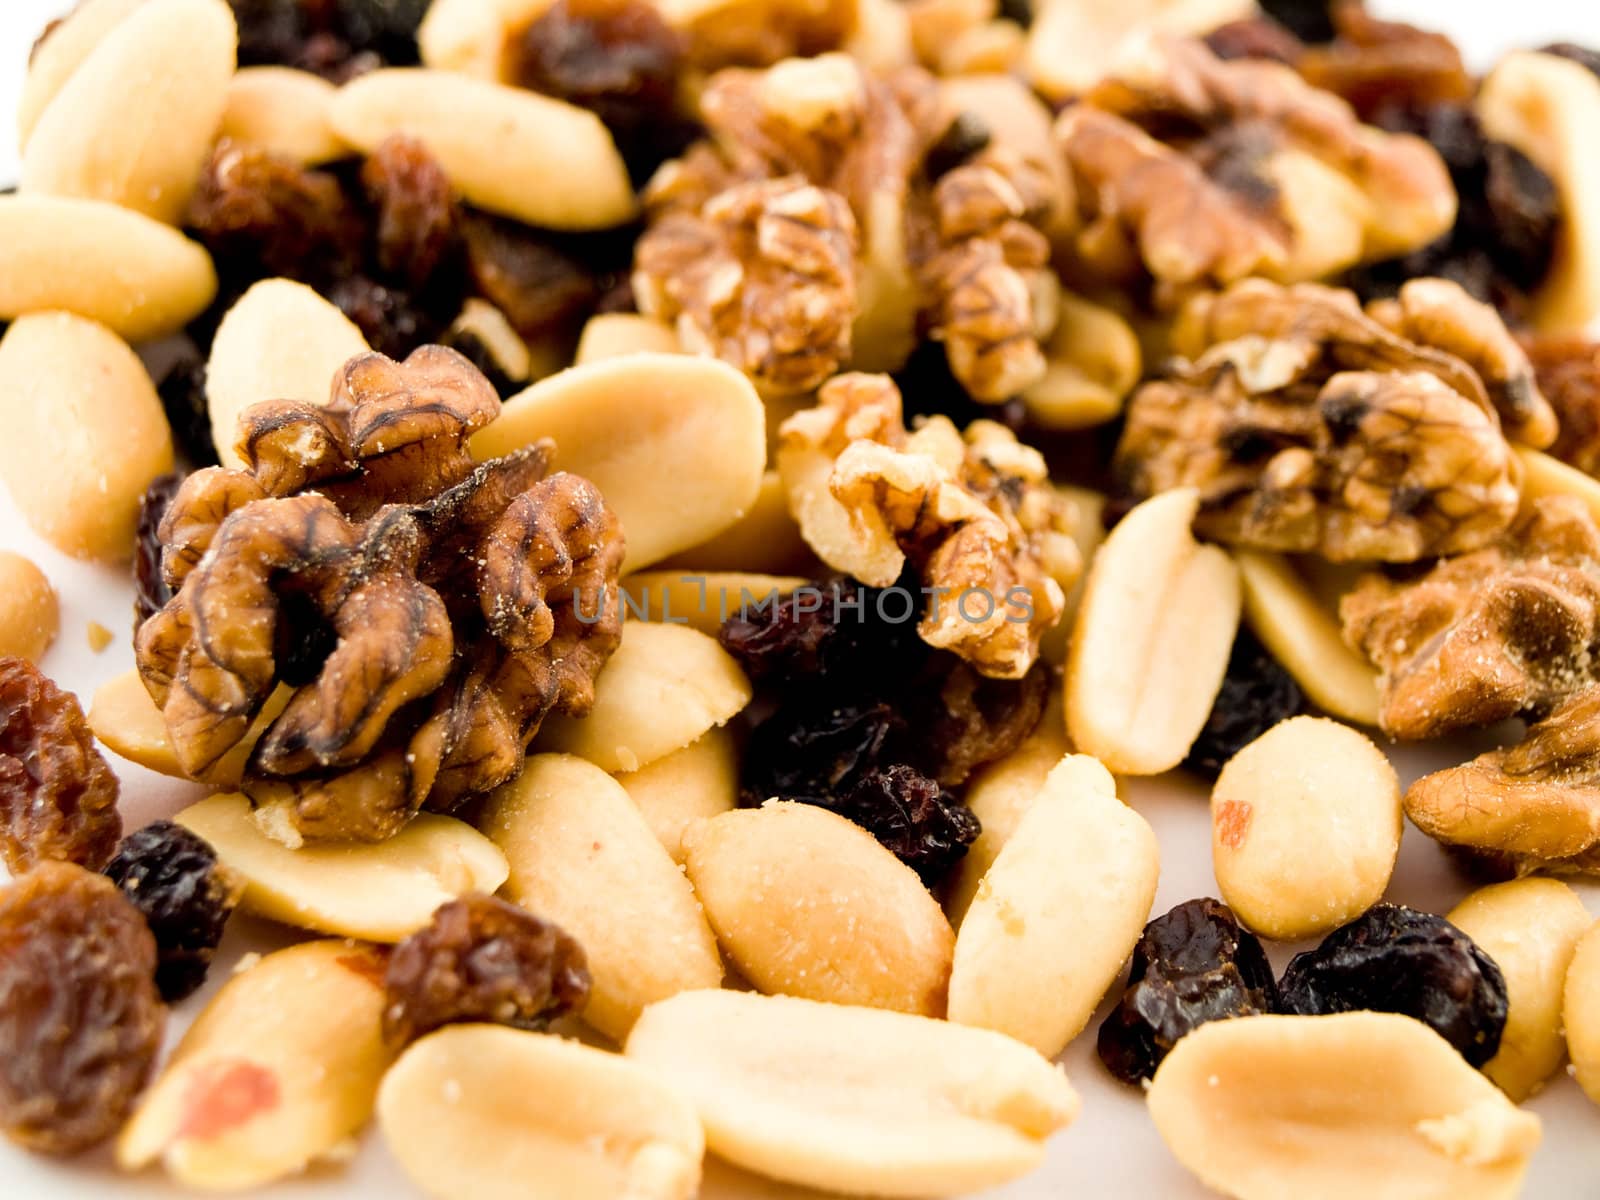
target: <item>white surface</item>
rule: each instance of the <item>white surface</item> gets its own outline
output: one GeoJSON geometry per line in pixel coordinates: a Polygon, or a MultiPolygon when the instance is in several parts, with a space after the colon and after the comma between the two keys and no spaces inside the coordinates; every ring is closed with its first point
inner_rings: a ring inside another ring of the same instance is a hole
{"type": "MultiPolygon", "coordinates": [[[[1105,1009],[1061,1060],[1084,1098],[1083,1117],[1051,1144],[1048,1164],[1033,1176],[993,1195],[1008,1200],[1158,1197],[1199,1200],[1208,1194],[1175,1163],[1145,1116],[1140,1094],[1109,1079],[1093,1056],[1093,1036],[1105,1009]]],[[[0,493],[0,546],[25,552],[44,568],[62,596],[62,635],[42,666],[52,677],[87,700],[99,683],[133,665],[129,639],[131,592],[124,572],[71,562],[32,536],[0,493]],[[84,630],[91,619],[116,632],[116,641],[97,657],[87,649],[84,630]]],[[[1600,44],[1600,6],[1576,0],[1473,0],[1447,5],[1431,0],[1374,4],[1379,11],[1445,25],[1482,68],[1500,48],[1536,45],[1559,38],[1600,44]]],[[[1129,784],[1125,795],[1154,825],[1162,845],[1163,867],[1156,912],[1196,896],[1216,894],[1209,853],[1209,822],[1204,788],[1181,776],[1129,784]]],[[[1600,1199],[1600,1110],[1588,1103],[1570,1078],[1561,1077],[1529,1105],[1545,1122],[1544,1144],[1535,1160],[1525,1195],[1550,1200],[1600,1199]]],[[[117,1178],[102,1153],[66,1165],[35,1158],[0,1143],[0,1197],[52,1200],[175,1196],[158,1174],[117,1178]]],[[[354,1163],[346,1170],[325,1170],[262,1194],[284,1197],[403,1198],[415,1195],[370,1130],[354,1163]]],[[[1442,913],[1470,889],[1433,844],[1408,826],[1389,899],[1442,913]]],[[[10,130],[20,72],[38,27],[66,6],[58,0],[0,0],[0,130],[10,130]]],[[[124,783],[123,809],[130,828],[168,814],[203,794],[200,788],[157,776],[113,758],[124,783]]],[[[231,925],[217,970],[205,990],[180,1008],[176,1025],[186,1023],[240,954],[290,941],[284,930],[240,919],[231,925]]],[[[802,1195],[712,1163],[705,1195],[712,1200],[795,1200],[802,1195]]],[[[1469,748],[1457,747],[1449,754],[1409,751],[1397,756],[1405,780],[1466,756],[1469,748]]],[[[14,178],[14,148],[8,136],[0,135],[0,182],[14,178]]],[[[1579,887],[1591,911],[1600,914],[1600,884],[1579,887]]],[[[1272,946],[1269,951],[1279,969],[1298,946],[1272,946]]]]}

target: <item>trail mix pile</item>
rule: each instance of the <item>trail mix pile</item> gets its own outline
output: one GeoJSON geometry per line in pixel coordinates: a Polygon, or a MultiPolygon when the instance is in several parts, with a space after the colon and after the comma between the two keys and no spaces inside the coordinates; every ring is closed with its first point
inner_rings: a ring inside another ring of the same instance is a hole
{"type": "Polygon", "coordinates": [[[63,614],[47,577],[21,554],[0,553],[0,1133],[44,1155],[108,1146],[118,1171],[160,1170],[184,1188],[246,1191],[344,1162],[368,1125],[427,1195],[682,1200],[698,1194],[706,1151],[782,1183],[846,1194],[948,1196],[998,1187],[1035,1169],[1082,1103],[1055,1060],[1091,1027],[1099,1060],[1198,1180],[1226,1196],[1518,1194],[1542,1128],[1520,1104],[1563,1073],[1600,1104],[1600,855],[1600,345],[1584,332],[1600,313],[1600,53],[1572,43],[1510,52],[1478,77],[1446,34],[1381,19],[1355,0],[88,0],[84,0],[34,45],[17,123],[22,178],[0,201],[0,474],[24,523],[56,552],[128,572],[133,600],[131,649],[84,703],[47,676],[63,614]],[[1176,774],[1168,793],[1208,791],[1214,891],[1157,912],[1163,858],[1140,779],[1176,774]],[[1394,869],[1405,837],[1432,839],[1464,898],[1444,915],[1395,902],[1394,869]],[[296,931],[286,948],[243,955],[236,913],[296,931]],[[125,814],[111,754],[165,777],[125,814]],[[1426,742],[1434,769],[1402,786],[1388,744],[1426,742]],[[171,1006],[194,1013],[163,1056],[171,1006]]]}

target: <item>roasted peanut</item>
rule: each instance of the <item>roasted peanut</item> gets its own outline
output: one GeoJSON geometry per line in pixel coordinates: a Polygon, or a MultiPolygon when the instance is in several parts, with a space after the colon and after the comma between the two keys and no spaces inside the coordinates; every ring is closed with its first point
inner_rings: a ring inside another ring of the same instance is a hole
{"type": "Polygon", "coordinates": [[[1563,991],[1563,1023],[1574,1077],[1590,1099],[1600,1105],[1600,922],[1591,926],[1579,941],[1568,968],[1563,991]]]}
{"type": "Polygon", "coordinates": [[[593,984],[583,1019],[609,1037],[622,1038],[646,1005],[684,990],[718,986],[723,975],[714,937],[686,879],[618,782],[590,763],[568,755],[542,754],[530,757],[521,775],[491,795],[480,824],[512,864],[506,893],[519,904],[567,929],[585,948],[593,984]]]}
{"type": "Polygon", "coordinates": [[[27,523],[54,546],[75,557],[106,561],[126,560],[132,552],[140,500],[151,481],[172,468],[174,449],[159,397],[138,356],[106,327],[86,318],[58,312],[34,314],[17,319],[0,339],[0,421],[6,432],[0,440],[0,474],[27,523]]]}
{"type": "Polygon", "coordinates": [[[1088,573],[1074,627],[1066,674],[1066,722],[1074,744],[1119,774],[1159,774],[1179,764],[1204,724],[1223,678],[1241,607],[1238,571],[1222,549],[1198,544],[1189,530],[1200,500],[1194,489],[1178,489],[1147,499],[1123,518],[1099,548],[1088,573]]]}
{"type": "Polygon", "coordinates": [[[1243,923],[1269,938],[1296,939],[1325,933],[1356,917],[1382,897],[1394,868],[1402,831],[1400,792],[1395,770],[1381,750],[1363,735],[1330,719],[1302,716],[1279,723],[1238,753],[1222,768],[1211,797],[1213,863],[1222,896],[1243,923]]]}
{"type": "Polygon", "coordinates": [[[420,814],[395,836],[379,843],[321,843],[292,849],[264,833],[252,813],[248,799],[238,793],[219,793],[178,813],[174,820],[210,842],[222,863],[246,882],[241,909],[306,929],[380,942],[396,942],[425,925],[439,905],[469,891],[493,892],[507,879],[508,867],[504,854],[490,841],[460,820],[435,814],[420,814]]]}
{"type": "Polygon", "coordinates": [[[544,437],[555,439],[558,466],[594,481],[623,524],[627,541],[626,570],[635,571],[725,531],[751,509],[760,488],[765,456],[763,407],[750,382],[735,369],[714,359],[640,353],[569,368],[508,399],[499,418],[472,438],[471,450],[480,459],[495,457],[544,437]]]}
{"type": "Polygon", "coordinates": [[[1150,1114],[1170,1150],[1209,1187],[1240,1200],[1362,1196],[1385,1200],[1512,1200],[1542,1133],[1538,1117],[1518,1109],[1437,1033],[1410,1017],[1372,1011],[1326,1016],[1253,1016],[1207,1023],[1181,1039],[1159,1067],[1147,1095],[1150,1114]]]}
{"type": "Polygon", "coordinates": [[[670,325],[657,319],[632,313],[604,313],[590,318],[584,326],[575,353],[575,363],[579,365],[639,352],[666,353],[682,353],[677,335],[670,325]]]}
{"type": "Polygon", "coordinates": [[[17,116],[18,150],[25,151],[35,125],[54,96],[110,32],[145,0],[85,0],[69,12],[32,53],[18,103],[17,116]]]}
{"type": "Polygon", "coordinates": [[[575,230],[600,229],[622,224],[635,215],[637,206],[624,164],[606,127],[590,111],[521,89],[450,72],[416,68],[388,68],[370,72],[345,85],[331,105],[330,119],[339,136],[368,154],[392,134],[405,133],[422,140],[466,200],[477,206],[539,227],[575,230]]]}
{"type": "Polygon", "coordinates": [[[459,1025],[437,1031],[409,1047],[384,1078],[377,1102],[378,1121],[390,1149],[417,1187],[436,1200],[686,1200],[697,1193],[705,1139],[695,1109],[662,1079],[622,1057],[550,1035],[487,1025],[459,1025]]]}
{"type": "Polygon", "coordinates": [[[1063,291],[1059,301],[1059,316],[1055,331],[1045,346],[1048,365],[1043,377],[1022,391],[1022,400],[1033,420],[1044,428],[1066,430],[1086,428],[1105,423],[1116,417],[1141,374],[1141,354],[1138,341],[1129,323],[1112,310],[1063,291]]]}
{"type": "Polygon", "coordinates": [[[755,571],[781,575],[811,573],[813,578],[822,568],[804,540],[788,506],[788,499],[779,474],[772,469],[762,475],[757,495],[744,516],[707,540],[669,556],[658,566],[706,571],[755,571]]]}
{"type": "Polygon", "coordinates": [[[358,328],[339,310],[307,286],[284,278],[258,281],[227,311],[215,334],[207,366],[206,391],[215,447],[224,466],[241,466],[244,462],[236,447],[238,416],[248,407],[264,400],[293,400],[323,404],[331,398],[331,380],[347,360],[370,349],[358,328]]]}
{"type": "Polygon", "coordinates": [[[1123,43],[1133,35],[1144,33],[1199,35],[1232,20],[1253,15],[1256,6],[1247,0],[1082,0],[1072,3],[1048,4],[1042,8],[1030,31],[1026,67],[1033,85],[1051,101],[1061,101],[1087,91],[1110,67],[1123,43]]]}
{"type": "Polygon", "coordinates": [[[772,596],[786,594],[808,582],[804,577],[731,572],[705,572],[658,570],[635,573],[621,581],[629,615],[651,621],[682,624],[714,638],[727,618],[766,604],[772,596]]]}
{"type": "Polygon", "coordinates": [[[1561,1024],[1562,989],[1577,943],[1592,923],[1582,902],[1569,886],[1556,880],[1532,877],[1488,886],[1469,895],[1447,917],[1495,961],[1504,976],[1510,1003],[1498,1053],[1481,1070],[1518,1103],[1532,1095],[1561,1067],[1566,1051],[1561,1024]]]}
{"type": "Polygon", "coordinates": [[[147,0],[108,31],[59,88],[37,122],[22,159],[22,192],[104,200],[174,225],[184,213],[220,121],[234,68],[237,34],[232,11],[223,0],[147,0]]]}
{"type": "Polygon", "coordinates": [[[709,730],[724,724],[751,702],[752,688],[735,660],[708,635],[686,627],[633,620],[625,624],[621,643],[595,681],[595,702],[587,718],[555,716],[546,719],[536,741],[537,749],[579,755],[608,772],[635,771],[691,744],[709,730]]]}
{"type": "Polygon", "coordinates": [[[739,752],[730,731],[716,727],[691,744],[638,770],[615,776],[639,810],[645,821],[676,863],[684,863],[683,834],[698,819],[715,816],[734,809],[738,794],[739,752]]]}
{"type": "Polygon", "coordinates": [[[812,805],[772,800],[758,809],[733,811],[690,826],[682,836],[686,872],[723,947],[745,977],[762,991],[933,1016],[943,1014],[954,938],[947,920],[916,874],[866,831],[841,816],[812,805]]]}
{"type": "Polygon", "coordinates": [[[254,144],[306,165],[321,164],[349,154],[349,148],[331,127],[329,108],[337,90],[332,83],[308,71],[269,65],[242,68],[234,75],[227,88],[218,137],[254,144]]]}
{"type": "Polygon", "coordinates": [[[724,1159],[766,1176],[832,1191],[883,1196],[950,1195],[989,1188],[1026,1174],[1042,1162],[1046,1138],[1075,1119],[1080,1101],[1062,1072],[1029,1048],[999,1034],[903,1013],[730,991],[699,991],[650,1006],[627,1039],[626,1055],[658,1071],[693,1101],[705,1126],[708,1148],[724,1159]]]}
{"type": "Polygon", "coordinates": [[[59,629],[59,603],[55,592],[46,576],[30,559],[10,551],[0,551],[0,657],[15,656],[37,663],[53,642],[59,629]]]}
{"type": "Polygon", "coordinates": [[[1113,778],[1092,759],[1073,755],[1053,769],[980,882],[957,935],[949,994],[949,1020],[1001,1031],[1053,1058],[1083,1029],[1135,945],[1150,914],[1158,876],[1159,850],[1150,824],[1117,798],[1113,778]]]}
{"type": "Polygon", "coordinates": [[[172,334],[203,311],[216,294],[217,279],[208,253],[172,228],[135,212],[98,201],[56,196],[0,196],[0,320],[10,320],[29,313],[60,310],[98,321],[129,342],[141,342],[172,334]]]}
{"type": "Polygon", "coordinates": [[[207,1190],[254,1189],[299,1172],[321,1157],[331,1155],[368,1121],[389,1056],[381,1040],[384,959],[371,948],[343,941],[317,941],[274,952],[228,981],[199,1015],[120,1136],[116,1149],[117,1165],[132,1171],[157,1161],[182,1186],[207,1190]]]}

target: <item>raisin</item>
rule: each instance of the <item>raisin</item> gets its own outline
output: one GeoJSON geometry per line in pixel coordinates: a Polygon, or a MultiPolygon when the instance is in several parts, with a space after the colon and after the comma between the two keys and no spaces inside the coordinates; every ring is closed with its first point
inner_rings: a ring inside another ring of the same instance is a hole
{"type": "Polygon", "coordinates": [[[992,139],[990,128],[977,114],[964,111],[955,116],[926,153],[923,169],[930,180],[935,180],[964,163],[988,147],[992,139]]]}
{"type": "Polygon", "coordinates": [[[823,681],[831,688],[876,687],[919,670],[931,652],[918,636],[910,613],[904,622],[887,621],[882,590],[867,588],[844,576],[810,583],[779,598],[776,604],[750,604],[726,619],[718,637],[754,681],[788,688],[823,681]]]}
{"type": "Polygon", "coordinates": [[[219,862],[213,848],[204,839],[171,821],[159,821],[126,837],[104,872],[143,915],[155,940],[157,955],[154,978],[162,998],[172,1004],[194,993],[204,981],[214,953],[243,887],[219,862]]]}
{"type": "Polygon", "coordinates": [[[595,274],[588,266],[527,227],[504,219],[474,212],[467,215],[463,223],[467,265],[474,290],[501,310],[518,334],[531,343],[541,340],[556,332],[577,328],[599,299],[600,287],[595,274]]]}
{"type": "Polygon", "coordinates": [[[1186,767],[1205,778],[1214,779],[1230,758],[1273,726],[1305,710],[1305,696],[1291,675],[1276,661],[1247,628],[1241,627],[1234,641],[1227,670],[1209,716],[1184,761],[1186,767]]]}
{"type": "Polygon", "coordinates": [[[240,65],[285,65],[313,72],[338,83],[383,65],[410,66],[420,61],[415,33],[427,8],[428,0],[230,0],[239,30],[238,61],[240,65]]]}
{"type": "Polygon", "coordinates": [[[1281,1011],[1306,1016],[1361,1010],[1401,1013],[1426,1023],[1455,1047],[1472,1066],[1481,1067],[1497,1053],[1507,1015],[1507,988],[1499,966],[1465,934],[1442,917],[1398,905],[1380,903],[1355,920],[1329,934],[1317,948],[1294,956],[1279,983],[1281,1011]]]}
{"type": "Polygon", "coordinates": [[[151,1072],[162,1038],[166,1015],[155,985],[156,943],[140,914],[109,880],[69,863],[44,863],[0,891],[0,1127],[14,1142],[36,1151],[68,1155],[102,1142],[122,1125],[151,1072]]]}
{"type": "Polygon", "coordinates": [[[219,459],[214,440],[206,394],[206,362],[196,355],[188,354],[179,359],[164,376],[157,390],[176,443],[192,466],[201,467],[218,465],[219,459]]]}
{"type": "Polygon", "coordinates": [[[1133,952],[1128,988],[1099,1029],[1096,1050],[1103,1064],[1122,1082],[1136,1083],[1152,1077],[1159,1064],[1180,1038],[1207,1021],[1271,1012],[1275,1007],[1275,987],[1270,965],[1257,937],[1239,925],[1229,907],[1213,899],[1203,898],[1183,903],[1147,924],[1133,952]]]}
{"type": "Polygon", "coordinates": [[[834,701],[825,696],[809,696],[788,702],[753,731],[746,750],[741,782],[741,802],[752,807],[774,797],[833,808],[872,770],[902,759],[893,751],[904,731],[904,720],[889,703],[879,700],[834,701]]]}
{"type": "Polygon", "coordinates": [[[1232,21],[1211,31],[1204,40],[1213,53],[1223,60],[1250,59],[1264,59],[1293,66],[1300,60],[1305,47],[1288,29],[1269,18],[1254,17],[1232,21]]]}
{"type": "Polygon", "coordinates": [[[159,532],[161,521],[183,481],[182,474],[170,473],[153,480],[140,500],[134,562],[135,604],[135,628],[170,600],[173,593],[162,573],[162,556],[163,546],[159,532]]]}
{"type": "Polygon", "coordinates": [[[1335,35],[1331,0],[1262,0],[1260,7],[1270,17],[1285,27],[1303,42],[1320,43],[1331,41],[1335,35]]]}
{"type": "Polygon", "coordinates": [[[76,697],[60,689],[23,658],[0,658],[0,822],[0,855],[14,874],[47,860],[63,860],[98,869],[108,861],[121,834],[117,778],[98,751],[76,697]]]}
{"type": "Polygon", "coordinates": [[[915,731],[912,755],[946,788],[961,785],[977,767],[1010,754],[1035,730],[1047,702],[1052,678],[1049,666],[1040,660],[1022,679],[996,679],[982,676],[969,664],[941,651],[931,657],[923,682],[910,688],[906,701],[909,728],[915,731]]]}
{"type": "Polygon", "coordinates": [[[882,768],[869,768],[837,802],[826,806],[865,829],[921,877],[928,887],[935,886],[962,857],[982,830],[976,815],[936,781],[905,763],[882,768]]]}
{"type": "Polygon", "coordinates": [[[1011,21],[1025,29],[1030,28],[1035,18],[1035,9],[1032,0],[999,0],[996,14],[997,18],[1011,21]]]}
{"type": "Polygon", "coordinates": [[[1518,149],[1506,143],[1490,141],[1486,148],[1487,175],[1482,201],[1486,210],[1486,222],[1495,237],[1488,247],[1500,274],[1521,290],[1533,289],[1545,278],[1554,254],[1554,246],[1562,215],[1561,199],[1553,180],[1518,149]]]}
{"type": "Polygon", "coordinates": [[[391,954],[385,979],[384,1039],[393,1046],[402,1046],[429,1031],[455,1021],[490,1021],[533,1030],[544,1029],[554,1018],[583,1006],[591,984],[583,948],[560,927],[497,897],[471,893],[437,908],[428,926],[404,939],[391,954]]]}
{"type": "Polygon", "coordinates": [[[398,361],[403,359],[421,345],[437,341],[443,334],[442,321],[422,306],[410,292],[387,286],[362,273],[353,273],[335,283],[326,293],[327,299],[343,312],[361,331],[370,348],[398,361]]]}
{"type": "MultiPolygon", "coordinates": [[[[398,133],[386,139],[361,166],[360,182],[375,211],[375,261],[385,275],[413,291],[420,291],[453,266],[460,249],[459,213],[448,177],[420,140],[398,133]]],[[[453,312],[459,308],[459,293],[445,305],[453,312]]]]}
{"type": "MultiPolygon", "coordinates": [[[[432,0],[330,0],[311,0],[314,6],[330,10],[331,27],[354,54],[372,56],[384,65],[399,66],[416,65],[420,60],[416,34],[432,0]]],[[[299,0],[304,6],[309,0],[299,0]]]]}

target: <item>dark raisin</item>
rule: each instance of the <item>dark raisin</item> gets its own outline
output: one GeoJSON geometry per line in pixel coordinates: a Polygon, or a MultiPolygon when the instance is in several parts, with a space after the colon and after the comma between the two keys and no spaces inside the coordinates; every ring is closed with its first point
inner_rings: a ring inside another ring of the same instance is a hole
{"type": "Polygon", "coordinates": [[[330,10],[331,27],[355,55],[371,55],[385,65],[398,66],[414,65],[420,61],[416,37],[418,29],[432,0],[330,0],[299,0],[303,5],[330,10]]]}
{"type": "Polygon", "coordinates": [[[172,1004],[194,993],[204,981],[215,950],[242,890],[240,881],[221,866],[211,845],[198,835],[170,821],[159,821],[125,837],[105,872],[144,917],[156,941],[157,959],[154,977],[162,998],[172,1004]]]}
{"type": "Polygon", "coordinates": [[[327,291],[327,298],[359,328],[371,349],[401,361],[420,345],[437,341],[443,332],[442,323],[435,315],[423,307],[410,292],[386,286],[364,274],[353,273],[338,281],[327,291]]]}
{"type": "Polygon", "coordinates": [[[1112,1074],[1127,1084],[1151,1078],[1159,1064],[1180,1038],[1207,1021],[1274,1011],[1275,987],[1269,962],[1257,937],[1240,926],[1229,908],[1214,899],[1189,900],[1148,924],[1134,950],[1128,988],[1101,1026],[1097,1038],[1097,1055],[1112,1074]]]}
{"type": "Polygon", "coordinates": [[[1301,57],[1305,47],[1287,28],[1268,18],[1255,17],[1232,21],[1211,31],[1204,40],[1213,53],[1225,60],[1248,59],[1265,59],[1293,66],[1301,57]]]}
{"type": "Polygon", "coordinates": [[[44,863],[0,890],[0,1128],[14,1142],[36,1151],[63,1155],[85,1150],[117,1132],[151,1073],[164,1031],[166,1011],[155,987],[156,945],[142,917],[109,880],[69,863],[44,863]]]}
{"type": "Polygon", "coordinates": [[[832,806],[871,769],[900,759],[893,749],[904,730],[904,721],[891,705],[882,701],[833,701],[825,697],[808,697],[787,702],[753,730],[744,755],[741,788],[741,802],[752,806],[774,797],[832,806]]]}
{"type": "Polygon", "coordinates": [[[930,180],[938,179],[951,170],[963,164],[988,147],[993,136],[987,124],[975,113],[963,111],[955,116],[927,152],[924,164],[925,173],[930,180]]]}
{"type": "Polygon", "coordinates": [[[1561,42],[1547,45],[1541,48],[1541,52],[1565,58],[1578,63],[1595,75],[1600,76],[1600,52],[1591,48],[1568,42],[1561,42]]]}
{"type": "Polygon", "coordinates": [[[429,0],[231,0],[239,32],[238,60],[241,65],[286,65],[313,72],[340,83],[384,64],[401,66],[419,62],[416,32],[429,0]]]}
{"type": "Polygon", "coordinates": [[[1241,626],[1232,647],[1228,668],[1208,719],[1185,759],[1186,767],[1204,777],[1214,779],[1229,759],[1276,724],[1305,710],[1306,699],[1298,684],[1247,629],[1241,626]]]}
{"type": "Polygon", "coordinates": [[[385,980],[384,1039],[392,1046],[403,1046],[428,1031],[456,1021],[491,1021],[532,1030],[544,1029],[555,1017],[581,1008],[589,995],[590,979],[583,948],[558,926],[508,902],[483,894],[470,894],[438,907],[428,926],[402,940],[390,957],[385,980]]]}
{"type": "Polygon", "coordinates": [[[180,358],[169,370],[157,388],[176,444],[194,468],[217,465],[219,458],[213,435],[206,393],[206,363],[199,356],[190,354],[180,358]]]}
{"type": "Polygon", "coordinates": [[[1548,272],[1562,215],[1561,198],[1552,179],[1518,149],[1506,143],[1490,141],[1486,146],[1487,176],[1483,198],[1495,237],[1489,245],[1500,274],[1525,291],[1536,287],[1548,272]]]}
{"type": "Polygon", "coordinates": [[[988,678],[955,656],[940,652],[932,655],[921,679],[911,686],[905,700],[911,757],[946,787],[962,785],[975,769],[1014,751],[1035,729],[1047,703],[1052,677],[1050,669],[1042,660],[1019,680],[988,678]]]}
{"type": "Polygon", "coordinates": [[[535,342],[565,330],[575,330],[594,307],[601,290],[595,272],[577,258],[561,250],[530,228],[504,219],[474,212],[467,214],[463,224],[468,271],[475,291],[499,308],[516,331],[528,342],[535,342]]]}
{"type": "MultiPolygon", "coordinates": [[[[362,163],[360,182],[375,211],[375,259],[379,269],[401,286],[418,293],[455,267],[460,251],[460,215],[448,177],[420,140],[401,133],[388,138],[362,163]]],[[[440,302],[452,315],[460,306],[459,280],[456,293],[440,302]]]]}
{"type": "Polygon", "coordinates": [[[1262,0],[1260,6],[1265,13],[1285,27],[1303,42],[1320,43],[1331,41],[1335,35],[1331,0],[1262,0]]]}
{"type": "Polygon", "coordinates": [[[134,564],[136,627],[171,600],[172,592],[163,575],[161,564],[163,547],[159,531],[161,522],[183,480],[183,475],[172,473],[159,477],[151,483],[141,499],[138,518],[134,564]]]}
{"type": "Polygon", "coordinates": [[[1009,20],[1026,29],[1030,28],[1035,18],[1035,10],[1032,0],[999,0],[996,16],[1000,19],[1009,20]]]}
{"type": "Polygon", "coordinates": [[[1300,953],[1291,961],[1279,984],[1281,1011],[1309,1016],[1360,1010],[1401,1013],[1426,1023],[1454,1046],[1472,1066],[1481,1067],[1497,1053],[1507,1015],[1507,988],[1499,966],[1466,935],[1442,917],[1385,902],[1328,935],[1316,949],[1300,953]]]}
{"type": "Polygon", "coordinates": [[[14,874],[47,860],[65,860],[97,870],[110,859],[122,830],[117,808],[118,780],[96,747],[76,697],[60,689],[23,658],[0,658],[0,855],[14,874]]]}
{"type": "Polygon", "coordinates": [[[871,833],[898,858],[917,872],[927,886],[933,887],[967,851],[982,829],[977,817],[952,794],[939,786],[938,782],[904,763],[867,770],[837,802],[827,806],[871,833]]]}

